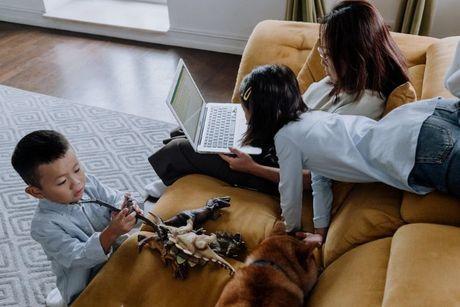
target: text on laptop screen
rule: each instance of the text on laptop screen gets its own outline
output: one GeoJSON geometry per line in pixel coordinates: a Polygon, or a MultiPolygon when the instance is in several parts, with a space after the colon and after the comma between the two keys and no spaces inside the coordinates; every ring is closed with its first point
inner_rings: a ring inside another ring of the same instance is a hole
{"type": "Polygon", "coordinates": [[[196,141],[196,135],[198,128],[200,113],[202,106],[205,103],[200,94],[187,70],[183,67],[182,67],[171,101],[171,105],[182,122],[187,132],[192,139],[196,141]]]}

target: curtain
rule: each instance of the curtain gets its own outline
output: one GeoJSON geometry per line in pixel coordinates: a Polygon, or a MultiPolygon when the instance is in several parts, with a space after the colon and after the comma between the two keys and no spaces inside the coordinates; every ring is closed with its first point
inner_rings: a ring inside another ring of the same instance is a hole
{"type": "Polygon", "coordinates": [[[287,0],[286,20],[296,21],[313,22],[317,22],[319,18],[323,17],[325,14],[325,9],[324,0],[287,0]]]}
{"type": "Polygon", "coordinates": [[[398,15],[396,21],[394,30],[397,32],[419,35],[429,35],[431,29],[433,16],[435,12],[436,6],[436,0],[402,0],[400,6],[398,15]]]}

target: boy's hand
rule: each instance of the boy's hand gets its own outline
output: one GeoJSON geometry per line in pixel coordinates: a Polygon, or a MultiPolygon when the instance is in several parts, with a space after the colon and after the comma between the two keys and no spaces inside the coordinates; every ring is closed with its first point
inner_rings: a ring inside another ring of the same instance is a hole
{"type": "MultiPolygon", "coordinates": [[[[130,193],[125,193],[123,202],[120,209],[128,208],[130,213],[133,211],[142,216],[144,216],[144,214],[142,210],[140,208],[136,200],[132,198],[130,193]]],[[[114,217],[116,213],[112,213],[112,218],[114,217]]]]}
{"type": "Polygon", "coordinates": [[[129,209],[125,207],[117,213],[112,211],[112,219],[110,223],[101,233],[99,238],[103,249],[106,255],[108,254],[113,243],[122,235],[130,231],[134,226],[136,222],[135,213],[134,211],[129,214],[129,209]]]}
{"type": "Polygon", "coordinates": [[[133,202],[132,208],[138,215],[143,216],[144,216],[144,213],[142,209],[141,210],[136,200],[131,201],[133,202]]]}
{"type": "Polygon", "coordinates": [[[231,147],[228,149],[232,152],[231,153],[235,155],[235,157],[231,157],[227,155],[221,154],[218,155],[229,164],[230,169],[241,172],[245,172],[246,173],[250,172],[255,163],[251,156],[245,153],[240,151],[235,148],[231,147]]]}
{"type": "Polygon", "coordinates": [[[136,224],[135,211],[129,213],[129,209],[125,207],[119,212],[114,214],[111,222],[108,228],[109,228],[112,233],[117,237],[118,237],[130,231],[135,225],[136,224]]]}

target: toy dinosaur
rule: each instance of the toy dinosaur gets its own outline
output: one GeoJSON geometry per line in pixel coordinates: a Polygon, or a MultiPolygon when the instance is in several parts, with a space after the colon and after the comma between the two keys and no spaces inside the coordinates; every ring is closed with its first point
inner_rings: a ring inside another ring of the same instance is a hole
{"type": "Polygon", "coordinates": [[[163,263],[171,265],[174,277],[180,279],[185,279],[189,268],[194,267],[199,264],[204,265],[210,261],[218,264],[229,271],[231,275],[235,272],[234,268],[225,260],[221,256],[227,256],[237,258],[245,251],[245,243],[239,234],[233,235],[222,233],[206,235],[203,229],[199,228],[206,220],[219,218],[220,214],[220,209],[230,206],[230,197],[222,197],[208,200],[205,206],[195,210],[183,211],[172,218],[164,222],[157,216],[151,213],[152,221],[156,226],[150,234],[142,234],[138,235],[138,248],[140,253],[145,245],[149,246],[153,250],[159,250],[163,263]]]}

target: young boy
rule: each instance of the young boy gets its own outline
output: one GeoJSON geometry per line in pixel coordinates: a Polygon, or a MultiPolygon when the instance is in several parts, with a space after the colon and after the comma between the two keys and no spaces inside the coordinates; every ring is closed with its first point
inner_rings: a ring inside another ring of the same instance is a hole
{"type": "Polygon", "coordinates": [[[134,204],[134,211],[130,213],[127,207],[129,194],[124,194],[103,185],[94,177],[86,174],[74,151],[64,136],[56,131],[48,130],[39,130],[31,133],[22,138],[16,146],[12,156],[12,165],[27,185],[25,192],[39,200],[31,225],[31,235],[33,239],[40,243],[45,253],[51,261],[53,271],[57,278],[57,287],[47,297],[47,306],[62,306],[72,303],[106,261],[111,253],[115,243],[120,244],[125,234],[133,228],[136,222],[135,213],[143,212],[134,204]],[[77,204],[82,198],[102,201],[123,209],[118,213],[112,213],[106,208],[93,203],[77,204]]]}

